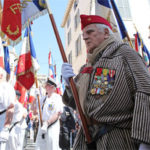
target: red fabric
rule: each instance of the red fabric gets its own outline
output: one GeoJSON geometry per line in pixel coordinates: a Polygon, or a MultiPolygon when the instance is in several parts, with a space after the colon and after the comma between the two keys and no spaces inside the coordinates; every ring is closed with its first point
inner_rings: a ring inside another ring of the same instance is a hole
{"type": "Polygon", "coordinates": [[[24,104],[26,96],[26,90],[20,83],[16,81],[15,88],[14,86],[15,90],[19,90],[19,91],[21,95],[19,101],[20,103],[24,104]]]}
{"type": "Polygon", "coordinates": [[[83,68],[84,69],[80,72],[83,73],[87,73],[91,74],[93,70],[93,68],[91,67],[87,67],[83,68]]]}
{"type": "Polygon", "coordinates": [[[18,63],[17,72],[17,78],[18,82],[19,82],[28,90],[31,88],[34,83],[34,74],[31,70],[32,68],[31,55],[29,51],[28,53],[26,53],[22,55],[20,55],[18,63]]]}
{"type": "Polygon", "coordinates": [[[81,29],[83,30],[87,25],[95,23],[105,24],[107,26],[112,30],[112,28],[109,22],[104,18],[100,16],[92,15],[80,15],[81,23],[81,29]]]}
{"type": "Polygon", "coordinates": [[[3,14],[2,18],[2,22],[1,29],[10,39],[14,40],[18,39],[21,35],[22,26],[21,23],[21,9],[20,0],[4,0],[3,14]]]}
{"type": "Polygon", "coordinates": [[[138,53],[138,36],[139,35],[135,34],[135,49],[138,53]]]}
{"type": "Polygon", "coordinates": [[[35,97],[31,95],[29,97],[29,103],[32,103],[35,99],[35,97]]]}

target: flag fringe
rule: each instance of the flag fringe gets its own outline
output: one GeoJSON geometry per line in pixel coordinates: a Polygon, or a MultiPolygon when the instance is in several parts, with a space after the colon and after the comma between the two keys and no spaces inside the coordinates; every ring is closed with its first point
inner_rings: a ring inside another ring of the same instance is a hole
{"type": "MultiPolygon", "coordinates": [[[[41,16],[46,14],[47,13],[47,9],[45,9],[35,14],[34,16],[30,17],[30,22],[40,17],[41,16]]],[[[29,24],[29,22],[27,20],[26,23],[22,25],[22,30],[24,30],[29,24]]]]}

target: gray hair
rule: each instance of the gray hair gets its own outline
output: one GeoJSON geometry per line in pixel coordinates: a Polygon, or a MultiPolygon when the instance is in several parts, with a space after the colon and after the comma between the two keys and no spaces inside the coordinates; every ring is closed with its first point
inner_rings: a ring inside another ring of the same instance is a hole
{"type": "Polygon", "coordinates": [[[112,35],[113,33],[111,29],[107,26],[103,24],[96,24],[96,25],[99,30],[100,31],[104,32],[104,29],[108,29],[109,33],[109,35],[112,35]]]}

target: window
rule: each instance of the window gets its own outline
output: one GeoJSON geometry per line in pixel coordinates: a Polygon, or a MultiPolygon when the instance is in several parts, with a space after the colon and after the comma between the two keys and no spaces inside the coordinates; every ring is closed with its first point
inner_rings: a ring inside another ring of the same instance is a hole
{"type": "Polygon", "coordinates": [[[119,10],[120,14],[121,15],[123,19],[131,19],[131,14],[129,5],[129,1],[127,0],[116,0],[116,3],[119,10]]]}
{"type": "Polygon", "coordinates": [[[81,35],[79,35],[78,39],[77,39],[75,44],[77,44],[75,46],[76,56],[78,56],[81,50],[81,35]]]}
{"type": "Polygon", "coordinates": [[[78,26],[80,21],[80,17],[79,8],[75,16],[75,30],[78,26]]]}
{"type": "Polygon", "coordinates": [[[71,51],[68,56],[68,61],[71,65],[72,63],[72,51],[71,51]]]}
{"type": "Polygon", "coordinates": [[[68,33],[68,46],[70,44],[71,38],[71,28],[68,33]]]}
{"type": "Polygon", "coordinates": [[[67,29],[69,26],[71,21],[71,17],[69,15],[67,22],[67,29]]]}
{"type": "Polygon", "coordinates": [[[74,5],[74,9],[75,11],[78,5],[78,0],[75,0],[74,5]]]}

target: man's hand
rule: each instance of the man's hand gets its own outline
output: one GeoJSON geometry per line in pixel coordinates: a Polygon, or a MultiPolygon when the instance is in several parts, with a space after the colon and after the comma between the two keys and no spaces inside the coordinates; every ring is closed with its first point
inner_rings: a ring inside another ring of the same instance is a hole
{"type": "Polygon", "coordinates": [[[68,63],[64,63],[62,64],[61,73],[62,77],[65,81],[65,82],[69,87],[69,78],[75,76],[74,71],[73,73],[72,65],[68,63]]]}
{"type": "Polygon", "coordinates": [[[9,129],[6,127],[4,127],[0,133],[0,142],[7,142],[7,141],[9,137],[9,129]]]}
{"type": "Polygon", "coordinates": [[[47,133],[48,122],[47,124],[46,120],[44,123],[43,121],[43,126],[41,128],[41,133],[43,134],[47,133]]]}

